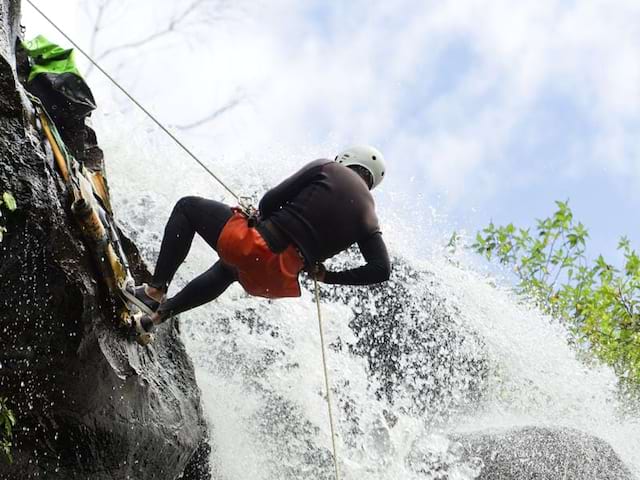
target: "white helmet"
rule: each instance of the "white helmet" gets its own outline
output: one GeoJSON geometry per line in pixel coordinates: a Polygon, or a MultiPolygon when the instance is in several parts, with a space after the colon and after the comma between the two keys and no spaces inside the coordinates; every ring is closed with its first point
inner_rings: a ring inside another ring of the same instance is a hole
{"type": "Polygon", "coordinates": [[[345,150],[336,157],[335,161],[347,167],[354,166],[361,166],[370,172],[373,180],[372,189],[379,185],[383,179],[385,174],[385,167],[384,158],[380,151],[370,146],[362,145],[364,146],[354,146],[345,150]]]}

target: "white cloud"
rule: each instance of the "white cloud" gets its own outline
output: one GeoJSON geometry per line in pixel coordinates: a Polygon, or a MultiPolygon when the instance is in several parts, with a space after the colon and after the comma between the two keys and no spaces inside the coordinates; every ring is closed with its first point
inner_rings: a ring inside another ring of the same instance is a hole
{"type": "MultiPolygon", "coordinates": [[[[117,73],[170,124],[200,117],[241,91],[246,101],[232,113],[190,135],[189,140],[221,154],[240,156],[275,148],[292,153],[304,148],[313,156],[356,140],[382,145],[399,172],[422,171],[429,188],[448,192],[451,203],[491,195],[501,173],[520,172],[519,157],[510,154],[520,141],[527,145],[527,120],[548,92],[565,97],[594,128],[590,138],[566,138],[567,145],[585,143],[590,156],[572,158],[574,173],[607,167],[608,175],[640,179],[635,121],[640,109],[640,6],[634,1],[583,0],[579,2],[544,0],[533,2],[462,0],[436,1],[412,0],[399,1],[305,2],[283,0],[272,2],[246,2],[240,20],[214,24],[206,36],[201,33],[189,51],[176,43],[162,44],[164,50],[145,50],[144,56],[117,73]],[[455,45],[468,52],[456,83],[442,86],[441,65],[456,61],[455,45]],[[310,4],[323,12],[314,17],[310,4]]],[[[127,30],[130,36],[162,16],[156,0],[155,18],[142,3],[117,28],[105,33],[104,42],[117,42],[127,30]]],[[[71,29],[84,31],[86,41],[89,25],[71,29]]],[[[118,64],[115,60],[106,65],[115,69],[118,64]]],[[[180,2],[163,2],[175,8],[180,2]]]]}

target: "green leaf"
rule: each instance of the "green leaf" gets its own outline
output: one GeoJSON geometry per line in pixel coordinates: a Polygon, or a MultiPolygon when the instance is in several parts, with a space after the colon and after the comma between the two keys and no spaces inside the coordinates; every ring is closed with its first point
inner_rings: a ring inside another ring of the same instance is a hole
{"type": "Polygon", "coordinates": [[[16,422],[15,416],[11,410],[7,410],[6,414],[9,422],[12,427],[15,426],[16,422]]]}
{"type": "Polygon", "coordinates": [[[13,458],[11,452],[11,448],[12,444],[8,442],[2,444],[3,452],[8,461],[9,465],[13,463],[13,458]]]}
{"type": "Polygon", "coordinates": [[[9,192],[4,192],[2,198],[6,207],[9,211],[15,211],[17,207],[16,201],[12,194],[9,192]]]}
{"type": "Polygon", "coordinates": [[[457,231],[454,231],[451,236],[447,244],[447,247],[455,249],[457,245],[458,239],[459,241],[459,236],[457,231]]]}
{"type": "Polygon", "coordinates": [[[630,246],[630,242],[628,238],[625,236],[621,236],[623,237],[620,237],[617,248],[620,250],[623,250],[629,247],[630,246]]]}

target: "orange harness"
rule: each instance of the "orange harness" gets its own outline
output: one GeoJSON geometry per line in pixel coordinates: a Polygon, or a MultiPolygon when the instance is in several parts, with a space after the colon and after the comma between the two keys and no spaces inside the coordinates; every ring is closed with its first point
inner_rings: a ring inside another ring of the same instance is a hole
{"type": "Polygon", "coordinates": [[[234,210],[234,214],[225,225],[219,237],[217,245],[218,254],[223,261],[237,269],[239,282],[249,294],[273,299],[288,297],[299,297],[301,293],[298,281],[298,275],[304,265],[303,260],[293,245],[289,245],[282,253],[273,253],[257,230],[249,227],[247,217],[238,210],[234,210]]]}

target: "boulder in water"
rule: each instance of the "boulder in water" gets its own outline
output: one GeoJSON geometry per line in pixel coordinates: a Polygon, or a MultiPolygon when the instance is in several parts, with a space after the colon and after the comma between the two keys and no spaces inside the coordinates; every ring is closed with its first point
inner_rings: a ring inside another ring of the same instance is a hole
{"type": "Polygon", "coordinates": [[[503,431],[463,434],[451,437],[454,442],[460,442],[464,451],[462,461],[481,461],[482,468],[477,480],[491,480],[495,479],[508,480],[557,480],[561,479],[584,480],[634,480],[634,477],[610,445],[602,439],[573,429],[544,427],[525,427],[503,431]]]}

